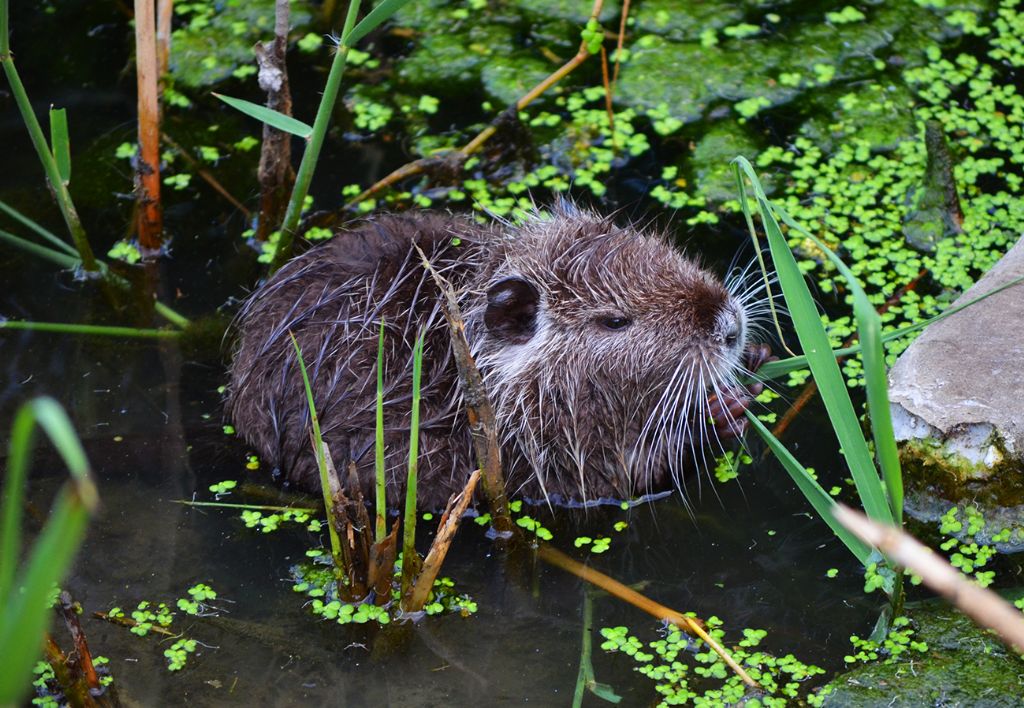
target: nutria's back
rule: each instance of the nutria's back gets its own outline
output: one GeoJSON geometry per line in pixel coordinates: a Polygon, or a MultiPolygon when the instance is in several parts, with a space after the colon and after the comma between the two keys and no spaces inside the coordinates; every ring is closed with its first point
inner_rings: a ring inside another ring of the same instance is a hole
{"type": "Polygon", "coordinates": [[[378,217],[289,262],[247,301],[237,319],[239,339],[231,371],[227,411],[240,435],[287,481],[310,490],[319,484],[309,436],[309,414],[289,332],[296,336],[309,370],[322,431],[339,469],[356,459],[364,494],[371,499],[378,334],[382,316],[385,322],[385,424],[390,502],[402,497],[407,459],[412,347],[419,331],[425,332],[419,469],[421,506],[436,509],[461,487],[475,463],[459,395],[449,337],[435,285],[412,245],[417,244],[458,293],[471,345],[493,401],[503,440],[502,452],[509,492],[535,499],[624,498],[666,488],[679,477],[688,459],[704,444],[709,394],[733,388],[745,345],[746,321],[742,306],[716,278],[657,238],[567,206],[548,218],[534,218],[521,226],[482,226],[465,217],[428,213],[378,217]]]}

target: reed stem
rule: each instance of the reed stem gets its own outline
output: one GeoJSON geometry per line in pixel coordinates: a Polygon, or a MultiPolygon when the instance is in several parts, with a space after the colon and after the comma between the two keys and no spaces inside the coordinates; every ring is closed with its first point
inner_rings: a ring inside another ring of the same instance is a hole
{"type": "Polygon", "coordinates": [[[413,372],[409,451],[403,533],[402,597],[407,599],[412,589],[416,574],[419,572],[420,564],[415,548],[415,538],[417,515],[417,476],[418,458],[420,393],[424,336],[422,332],[418,336],[413,352],[413,372]]]}
{"type": "Polygon", "coordinates": [[[322,147],[335,103],[336,103],[345,67],[348,49],[348,38],[359,12],[360,0],[350,0],[342,35],[335,54],[313,126],[313,132],[306,145],[282,224],[280,237],[270,272],[276,271],[290,257],[295,231],[297,230],[302,209],[322,147]]]}
{"type": "Polygon", "coordinates": [[[31,254],[54,263],[63,268],[71,270],[78,268],[82,263],[79,258],[37,243],[32,242],[0,228],[0,240],[6,241],[20,249],[31,254]]]}
{"type": "Polygon", "coordinates": [[[387,536],[386,511],[386,488],[384,442],[384,416],[383,412],[384,370],[384,321],[382,317],[380,328],[377,364],[377,386],[375,432],[375,480],[376,484],[375,511],[376,520],[375,525],[375,540],[379,545],[387,536]]]}
{"type": "Polygon", "coordinates": [[[77,259],[78,254],[74,247],[67,243],[56,235],[33,220],[29,218],[5,202],[0,199],[0,210],[7,214],[14,219],[35,232],[67,254],[77,259]]]}
{"type": "Polygon", "coordinates": [[[154,0],[134,0],[135,22],[139,153],[136,159],[136,192],[139,203],[138,216],[138,240],[144,256],[150,257],[159,253],[162,243],[162,219],[160,199],[160,173],[159,169],[160,121],[158,79],[159,74],[157,50],[155,4],[154,0]]]}
{"type": "Polygon", "coordinates": [[[7,77],[16,103],[33,145],[41,162],[49,184],[69,230],[80,258],[82,266],[87,273],[94,274],[98,273],[99,267],[88,241],[86,233],[72,201],[69,191],[61,178],[55,158],[45,137],[15,66],[10,49],[8,4],[7,0],[0,0],[0,62],[7,77]]]}
{"type": "Polygon", "coordinates": [[[156,338],[160,339],[181,337],[181,330],[171,330],[136,328],[120,326],[110,326],[46,322],[40,322],[13,320],[0,320],[0,329],[38,331],[45,332],[133,338],[156,338]]]}
{"type": "Polygon", "coordinates": [[[191,324],[190,320],[173,309],[157,300],[154,303],[154,311],[159,315],[169,322],[182,329],[186,328],[191,324]]]}

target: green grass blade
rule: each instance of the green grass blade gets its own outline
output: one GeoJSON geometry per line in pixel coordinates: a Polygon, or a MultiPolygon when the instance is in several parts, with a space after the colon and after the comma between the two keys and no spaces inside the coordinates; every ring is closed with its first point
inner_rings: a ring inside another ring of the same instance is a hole
{"type": "Polygon", "coordinates": [[[214,96],[237,110],[279,130],[292,134],[307,140],[313,132],[313,127],[292,117],[258,104],[213,92],[214,96]]]}
{"type": "MultiPolygon", "coordinates": [[[[35,419],[44,430],[61,456],[74,480],[91,484],[89,464],[83,448],[71,422],[64,410],[54,399],[43,397],[33,400],[31,404],[35,419]]],[[[89,500],[91,504],[97,500],[93,499],[89,500]]]]}
{"type": "Polygon", "coordinates": [[[80,324],[45,322],[38,322],[11,320],[0,320],[0,329],[37,331],[95,336],[108,336],[130,338],[174,338],[182,336],[181,330],[150,329],[119,326],[86,325],[80,324]]]}
{"type": "Polygon", "coordinates": [[[417,478],[418,456],[420,391],[422,367],[422,354],[425,334],[421,332],[417,339],[413,352],[413,366],[412,399],[410,425],[410,437],[407,482],[404,517],[403,542],[404,564],[408,564],[415,551],[416,509],[417,503],[417,478]]]}
{"type": "Polygon", "coordinates": [[[60,109],[50,108],[50,117],[51,146],[57,166],[58,173],[65,186],[69,184],[71,176],[70,143],[69,139],[66,109],[60,109]]]}
{"type": "Polygon", "coordinates": [[[84,451],[69,419],[61,406],[50,398],[38,398],[18,409],[12,429],[0,528],[0,657],[0,705],[15,705],[30,682],[31,670],[41,651],[42,636],[49,619],[51,590],[65,575],[82,540],[90,513],[96,509],[98,499],[84,451]],[[21,511],[34,430],[36,423],[45,431],[71,473],[71,480],[60,492],[49,517],[26,562],[24,574],[16,584],[14,576],[19,555],[21,511]]]}
{"type": "Polygon", "coordinates": [[[28,686],[31,679],[32,668],[42,652],[42,638],[51,616],[49,601],[52,589],[65,575],[84,535],[90,512],[72,490],[66,488],[61,491],[51,513],[50,518],[34,545],[20,589],[4,602],[0,624],[0,654],[5,658],[0,664],[0,705],[15,705],[28,686]]]}
{"type": "Polygon", "coordinates": [[[82,264],[81,260],[76,256],[57,251],[46,246],[29,241],[0,228],[0,240],[5,241],[26,252],[55,264],[65,269],[72,270],[78,267],[82,264]]]}
{"type": "MultiPolygon", "coordinates": [[[[746,175],[754,189],[756,202],[785,299],[799,340],[838,438],[864,508],[871,518],[888,523],[894,523],[885,492],[867,444],[862,434],[857,416],[845,382],[807,285],[750,163],[742,157],[735,160],[736,169],[746,175]]],[[[740,200],[743,210],[750,210],[745,189],[740,180],[740,200]]]]}
{"type": "Polygon", "coordinates": [[[313,430],[313,435],[316,445],[315,453],[319,471],[323,500],[328,522],[328,528],[336,577],[340,583],[346,569],[340,540],[334,521],[333,502],[330,491],[326,461],[324,454],[322,437],[310,382],[300,347],[293,333],[289,331],[289,335],[293,344],[302,378],[313,430]]]}
{"type": "Polygon", "coordinates": [[[903,484],[888,395],[887,373],[882,339],[881,320],[856,277],[836,254],[812,234],[795,223],[782,209],[777,209],[787,225],[813,241],[829,258],[846,281],[853,296],[853,308],[858,327],[868,403],[868,412],[877,456],[888,496],[892,517],[898,525],[902,525],[903,497],[903,484]]]}
{"type": "MultiPolygon", "coordinates": [[[[61,178],[54,158],[16,68],[12,56],[5,53],[0,65],[7,77],[13,97],[48,180],[82,262],[82,267],[91,274],[98,270],[97,262],[88,241],[87,235],[76,210],[67,187],[61,178]]],[[[7,37],[2,40],[7,44],[7,37]]],[[[6,8],[6,0],[2,1],[6,8]]]]}
{"type": "Polygon", "coordinates": [[[347,47],[352,47],[367,34],[393,15],[411,0],[383,0],[350,31],[342,36],[342,41],[347,47]]]}
{"type": "Polygon", "coordinates": [[[37,222],[26,216],[9,205],[0,199],[0,210],[30,229],[77,260],[78,253],[72,245],[67,243],[51,231],[47,229],[37,222]]]}
{"type": "Polygon", "coordinates": [[[387,537],[386,518],[386,489],[384,443],[384,415],[383,410],[384,388],[384,339],[385,323],[382,317],[380,326],[377,363],[376,396],[375,441],[375,485],[376,489],[375,508],[376,521],[375,530],[375,539],[378,544],[387,537]]]}
{"type": "MultiPolygon", "coordinates": [[[[1009,288],[1024,284],[1023,275],[965,303],[950,308],[945,311],[925,320],[899,329],[886,332],[881,335],[881,342],[886,343],[896,340],[925,328],[933,323],[957,313],[1009,288]]],[[[804,369],[808,366],[806,357],[802,355],[764,364],[757,372],[758,378],[763,380],[777,379],[793,371],[804,369]]],[[[833,354],[838,358],[858,353],[862,350],[859,343],[848,347],[833,350],[833,354]]]]}
{"type": "Polygon", "coordinates": [[[857,538],[834,519],[832,512],[835,502],[780,441],[750,411],[746,411],[746,415],[753,428],[764,440],[818,514],[830,527],[835,534],[849,549],[862,564],[866,564],[868,558],[871,554],[872,549],[857,538]]]}
{"type": "MultiPolygon", "coordinates": [[[[336,103],[347,60],[347,45],[341,45],[338,49],[333,60],[317,111],[312,132],[304,151],[281,226],[279,242],[270,270],[274,272],[287,260],[291,253],[294,236],[299,224],[302,210],[319,157],[333,110],[336,103]]],[[[347,36],[351,31],[360,8],[360,0],[350,0],[342,35],[347,36]]]]}
{"type": "Polygon", "coordinates": [[[0,522],[0,603],[5,603],[10,593],[18,560],[21,541],[21,523],[28,465],[28,454],[31,450],[34,436],[35,423],[31,407],[27,404],[19,408],[12,425],[7,464],[7,473],[4,480],[2,515],[0,522]]]}
{"type": "Polygon", "coordinates": [[[154,301],[154,311],[172,324],[182,329],[189,327],[191,323],[189,319],[178,313],[158,300],[154,301]]]}

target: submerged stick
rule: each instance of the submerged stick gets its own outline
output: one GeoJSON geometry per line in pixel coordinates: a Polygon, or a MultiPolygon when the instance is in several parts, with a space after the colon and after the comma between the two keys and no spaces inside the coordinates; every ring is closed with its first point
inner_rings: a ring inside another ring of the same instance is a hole
{"type": "Polygon", "coordinates": [[[70,594],[65,590],[60,593],[57,608],[58,613],[62,618],[74,644],[77,665],[90,692],[101,692],[102,690],[85,634],[81,626],[78,614],[70,594]]]}
{"type": "Polygon", "coordinates": [[[416,249],[420,256],[425,268],[429,271],[443,296],[441,306],[450,329],[453,354],[459,373],[459,383],[466,409],[466,413],[475,450],[482,475],[484,494],[488,502],[495,531],[502,537],[514,537],[518,529],[511,520],[501,462],[497,433],[497,425],[493,407],[487,395],[482,377],[476,365],[465,335],[465,325],[452,287],[433,267],[422,250],[417,245],[416,249]]]}
{"type": "Polygon", "coordinates": [[[138,240],[144,256],[155,256],[162,246],[162,219],[160,199],[159,144],[160,140],[159,123],[160,119],[158,82],[159,76],[156,36],[156,24],[154,0],[134,0],[136,45],[138,128],[139,151],[136,160],[136,189],[139,206],[138,213],[138,240]]]}
{"type": "Polygon", "coordinates": [[[445,511],[439,523],[438,530],[403,610],[414,612],[422,610],[445,559],[454,536],[460,524],[462,517],[472,500],[476,485],[480,477],[480,470],[474,470],[462,491],[450,498],[445,511]]]}
{"type": "Polygon", "coordinates": [[[715,639],[707,633],[701,621],[685,615],[652,600],[607,575],[574,560],[560,551],[542,542],[537,549],[538,558],[577,576],[616,597],[629,603],[660,620],[668,622],[686,632],[703,640],[749,687],[760,687],[715,639]]]}
{"type": "Polygon", "coordinates": [[[161,140],[176,150],[179,155],[183,158],[200,178],[242,213],[246,221],[251,220],[251,212],[244,204],[228,191],[224,185],[187,150],[165,132],[161,132],[161,140]]]}
{"type": "Polygon", "coordinates": [[[835,518],[852,533],[875,548],[895,564],[906,568],[922,578],[924,583],[980,625],[995,632],[1003,642],[1019,653],[1024,653],[1024,615],[994,592],[971,581],[932,550],[906,533],[894,527],[877,523],[845,505],[838,504],[833,511],[835,518]]]}
{"type": "MultiPolygon", "coordinates": [[[[130,628],[136,627],[140,624],[129,616],[110,616],[108,613],[100,611],[93,611],[93,617],[106,621],[110,623],[130,628]]],[[[159,625],[154,623],[148,631],[163,635],[169,637],[178,637],[179,635],[159,625]]]]}
{"type": "Polygon", "coordinates": [[[589,589],[584,586],[583,591],[582,626],[581,639],[580,665],[572,704],[573,708],[580,708],[587,690],[606,701],[615,704],[621,703],[622,697],[616,694],[612,688],[606,684],[597,682],[594,672],[592,661],[592,637],[593,611],[593,600],[589,589]]]}

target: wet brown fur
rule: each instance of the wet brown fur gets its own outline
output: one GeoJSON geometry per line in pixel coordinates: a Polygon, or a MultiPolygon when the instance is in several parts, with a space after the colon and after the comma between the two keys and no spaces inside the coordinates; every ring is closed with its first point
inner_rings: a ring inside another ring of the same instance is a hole
{"type": "Polygon", "coordinates": [[[385,422],[389,503],[404,494],[411,387],[411,350],[418,331],[425,331],[419,470],[420,506],[436,509],[461,487],[475,464],[458,392],[447,327],[439,307],[438,292],[411,245],[415,242],[456,289],[467,324],[467,334],[494,403],[503,439],[502,453],[510,492],[533,499],[582,500],[629,497],[666,488],[679,479],[686,459],[705,444],[706,429],[696,420],[705,415],[709,393],[733,387],[735,370],[742,365],[745,330],[742,307],[716,278],[658,238],[565,205],[549,218],[535,218],[520,226],[482,226],[464,217],[431,213],[381,216],[292,260],[251,296],[237,317],[238,340],[228,389],[227,412],[241,436],[290,483],[316,490],[319,482],[308,436],[309,416],[289,332],[295,333],[309,370],[322,430],[340,470],[355,457],[365,496],[372,498],[377,341],[381,316],[385,319],[385,422]],[[505,283],[528,282],[538,295],[536,317],[528,323],[495,306],[494,293],[505,283]],[[609,329],[615,318],[628,319],[628,327],[609,329]],[[739,342],[725,341],[739,331],[739,342]]]}

